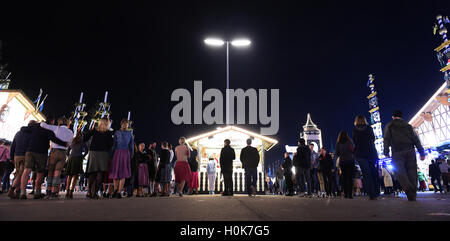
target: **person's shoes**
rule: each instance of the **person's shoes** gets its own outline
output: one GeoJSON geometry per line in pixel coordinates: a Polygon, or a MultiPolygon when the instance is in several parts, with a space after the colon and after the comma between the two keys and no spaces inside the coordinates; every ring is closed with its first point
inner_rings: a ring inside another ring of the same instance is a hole
{"type": "Polygon", "coordinates": [[[150,197],[157,197],[158,194],[155,192],[151,194],[150,197]]]}
{"type": "Polygon", "coordinates": [[[20,195],[20,200],[27,200],[27,196],[25,194],[21,194],[23,195],[20,195]]]}
{"type": "Polygon", "coordinates": [[[304,197],[306,194],[302,192],[303,193],[301,193],[297,196],[301,197],[304,197]]]}
{"type": "Polygon", "coordinates": [[[41,199],[45,196],[46,198],[46,195],[40,194],[34,194],[33,200],[34,199],[41,199]]]}
{"type": "Polygon", "coordinates": [[[289,193],[285,196],[293,196],[293,194],[291,193],[289,193]]]}
{"type": "Polygon", "coordinates": [[[179,197],[183,197],[183,194],[182,193],[178,193],[179,197]]]}
{"type": "Polygon", "coordinates": [[[16,199],[17,197],[13,189],[11,188],[10,188],[7,194],[7,196],[11,199],[16,199]]]}
{"type": "Polygon", "coordinates": [[[30,195],[35,195],[33,194],[35,193],[33,189],[30,193],[30,195]]]}
{"type": "Polygon", "coordinates": [[[70,192],[68,189],[66,192],[65,199],[70,199],[70,192]]]}
{"type": "Polygon", "coordinates": [[[73,199],[73,194],[74,190],[72,190],[71,189],[69,198],[72,199],[73,199]]]}
{"type": "Polygon", "coordinates": [[[256,196],[256,191],[255,187],[251,186],[250,185],[251,194],[254,196],[256,196]]]}

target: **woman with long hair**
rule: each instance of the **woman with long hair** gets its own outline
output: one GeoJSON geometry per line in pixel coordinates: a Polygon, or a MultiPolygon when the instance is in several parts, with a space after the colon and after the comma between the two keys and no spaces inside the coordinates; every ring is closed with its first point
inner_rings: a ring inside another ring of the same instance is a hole
{"type": "Polygon", "coordinates": [[[102,185],[103,179],[103,174],[108,171],[108,162],[110,158],[110,151],[113,144],[113,135],[112,131],[109,131],[109,125],[110,121],[106,118],[102,118],[99,122],[98,127],[87,132],[84,136],[83,140],[87,142],[90,138],[91,140],[89,151],[87,173],[89,173],[89,191],[87,197],[94,199],[98,199],[100,197],[96,194],[102,185]]]}
{"type": "Polygon", "coordinates": [[[354,152],[354,147],[352,141],[348,136],[347,132],[341,131],[338,137],[336,147],[336,154],[339,159],[339,166],[341,167],[342,173],[344,192],[344,197],[352,199],[353,198],[352,194],[353,190],[353,178],[355,169],[354,152]]]}
{"type": "Polygon", "coordinates": [[[129,123],[128,120],[124,119],[121,122],[121,128],[114,133],[113,156],[110,169],[109,178],[114,179],[114,192],[113,197],[117,198],[121,198],[121,192],[125,183],[125,179],[131,177],[131,167],[130,160],[134,152],[134,144],[132,132],[128,130],[129,123]]]}
{"type": "Polygon", "coordinates": [[[73,194],[79,175],[83,173],[82,165],[84,158],[87,154],[87,148],[85,142],[83,142],[83,137],[81,132],[78,132],[76,135],[67,151],[68,159],[66,170],[67,177],[66,190],[67,188],[66,195],[66,199],[73,199],[73,194]]]}
{"type": "Polygon", "coordinates": [[[368,195],[370,200],[376,200],[380,190],[378,179],[377,163],[378,157],[374,142],[375,138],[373,130],[369,125],[364,115],[357,115],[354,122],[354,127],[352,136],[355,146],[355,157],[361,169],[362,174],[363,178],[363,186],[368,195]]]}
{"type": "Polygon", "coordinates": [[[190,180],[191,172],[188,161],[188,159],[190,156],[190,151],[186,144],[186,140],[185,137],[180,137],[179,141],[179,145],[175,148],[175,154],[177,159],[176,162],[174,170],[175,172],[175,181],[178,185],[178,194],[181,198],[183,195],[183,189],[186,182],[190,180]]]}

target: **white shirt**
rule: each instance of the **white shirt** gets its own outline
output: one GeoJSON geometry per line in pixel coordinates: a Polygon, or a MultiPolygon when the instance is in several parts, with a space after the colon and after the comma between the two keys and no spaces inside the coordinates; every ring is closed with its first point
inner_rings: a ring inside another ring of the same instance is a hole
{"type": "Polygon", "coordinates": [[[169,150],[170,154],[170,159],[169,163],[171,163],[174,157],[174,151],[173,150],[169,150]]]}
{"type": "MultiPolygon", "coordinates": [[[[56,137],[61,140],[70,144],[72,142],[73,136],[73,132],[65,126],[61,126],[49,125],[43,122],[39,125],[43,128],[53,131],[56,137]]],[[[62,146],[55,143],[51,142],[51,147],[55,149],[62,149],[66,150],[67,148],[66,146],[62,146]]]]}

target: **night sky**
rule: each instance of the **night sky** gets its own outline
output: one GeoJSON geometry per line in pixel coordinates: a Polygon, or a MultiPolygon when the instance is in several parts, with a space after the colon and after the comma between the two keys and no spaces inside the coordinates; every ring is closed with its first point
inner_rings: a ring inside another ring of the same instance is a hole
{"type": "MultiPolygon", "coordinates": [[[[351,131],[355,115],[361,113],[369,117],[367,98],[370,89],[366,86],[369,72],[375,75],[375,87],[379,94],[382,122],[386,125],[395,109],[403,110],[405,119],[409,121],[444,81],[433,49],[442,42],[440,36],[432,34],[436,14],[450,15],[450,1],[361,1],[357,3],[334,1],[309,1],[305,3],[250,1],[246,2],[212,1],[164,4],[152,3],[131,3],[127,0],[120,3],[101,4],[94,1],[84,4],[72,2],[24,4],[2,8],[0,36],[3,41],[3,61],[9,63],[9,70],[13,72],[10,89],[21,89],[34,101],[41,87],[48,95],[43,112],[47,117],[71,114],[82,90],[89,110],[98,101],[103,100],[104,92],[109,91],[114,129],[131,110],[137,140],[165,140],[175,145],[179,136],[192,136],[207,130],[213,130],[217,126],[199,125],[173,125],[170,117],[171,109],[177,103],[169,101],[172,90],[187,87],[193,95],[193,80],[203,80],[203,89],[226,87],[225,62],[225,48],[211,48],[202,43],[205,37],[214,36],[230,39],[243,36],[252,40],[251,48],[244,49],[230,48],[230,88],[280,89],[280,130],[275,137],[280,143],[267,153],[267,161],[281,159],[286,144],[295,145],[309,112],[314,122],[321,128],[325,147],[329,148],[335,141],[340,130],[351,131]]],[[[259,125],[243,126],[259,133],[259,125]]]]}

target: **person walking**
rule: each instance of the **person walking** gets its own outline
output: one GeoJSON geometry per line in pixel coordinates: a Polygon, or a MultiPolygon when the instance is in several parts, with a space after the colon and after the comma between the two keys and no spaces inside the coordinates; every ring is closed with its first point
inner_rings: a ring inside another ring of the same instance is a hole
{"type": "MultiPolygon", "coordinates": [[[[27,127],[21,127],[20,131],[15,134],[12,144],[10,148],[10,157],[14,162],[15,167],[16,171],[16,175],[12,186],[8,192],[8,196],[12,199],[16,199],[20,197],[21,178],[25,168],[25,154],[29,144],[30,138],[30,133],[27,129],[27,127]]],[[[28,123],[28,127],[32,126],[36,122],[33,120],[28,123]]]]}
{"type": "Polygon", "coordinates": [[[109,174],[109,178],[114,180],[114,191],[113,198],[122,198],[121,193],[124,187],[125,179],[131,177],[131,167],[130,160],[134,152],[134,147],[133,134],[128,130],[129,122],[126,118],[121,121],[121,129],[114,133],[114,138],[112,150],[114,154],[112,160],[109,174]]]}
{"type": "Polygon", "coordinates": [[[450,189],[449,180],[450,179],[449,172],[449,166],[447,162],[444,158],[441,158],[439,161],[439,168],[442,178],[443,186],[444,188],[444,192],[448,193],[449,191],[450,193],[450,189]]]}
{"type": "Polygon", "coordinates": [[[417,177],[417,164],[416,155],[414,147],[416,147],[420,155],[421,160],[425,160],[425,153],[419,139],[412,126],[402,119],[402,112],[398,110],[395,110],[392,117],[394,119],[386,125],[384,136],[384,154],[386,157],[390,157],[389,151],[392,146],[392,162],[396,172],[396,176],[407,196],[409,201],[416,201],[417,177]]]}
{"type": "Polygon", "coordinates": [[[307,187],[307,193],[308,197],[312,197],[312,189],[310,173],[310,169],[312,164],[311,157],[311,152],[310,148],[306,146],[306,141],[302,137],[298,142],[297,151],[293,161],[296,171],[296,179],[298,187],[299,192],[299,196],[302,197],[306,195],[305,182],[307,187]]]}
{"type": "Polygon", "coordinates": [[[82,133],[78,132],[68,149],[66,154],[69,156],[66,169],[67,179],[66,187],[67,187],[66,195],[66,199],[73,199],[73,194],[79,175],[83,173],[83,169],[82,165],[84,159],[87,154],[87,147],[83,139],[82,133]]]}
{"type": "Polygon", "coordinates": [[[224,140],[224,146],[221,150],[220,157],[220,165],[224,180],[224,191],[222,195],[223,196],[233,196],[233,182],[232,178],[233,170],[233,162],[235,159],[235,153],[234,149],[230,146],[230,141],[231,140],[228,139],[224,140]]]}
{"type": "Polygon", "coordinates": [[[355,170],[354,151],[354,147],[351,139],[350,139],[345,131],[341,131],[338,137],[336,147],[336,154],[339,159],[339,165],[342,171],[342,177],[344,193],[344,197],[351,199],[353,198],[352,192],[353,194],[353,179],[355,170]]]}
{"type": "Polygon", "coordinates": [[[286,184],[286,189],[287,191],[286,196],[293,196],[294,192],[293,183],[292,166],[292,161],[289,155],[290,154],[286,152],[284,155],[284,161],[282,166],[284,170],[284,176],[286,184]]]}
{"type": "Polygon", "coordinates": [[[242,149],[240,155],[240,160],[244,169],[245,173],[245,179],[246,189],[248,193],[249,196],[254,196],[256,195],[257,175],[257,167],[259,163],[260,159],[260,156],[258,151],[257,148],[251,146],[252,142],[252,138],[251,140],[250,138],[246,140],[247,146],[242,149]]]}
{"type": "Polygon", "coordinates": [[[50,141],[61,146],[68,146],[68,143],[56,137],[55,133],[46,129],[42,128],[39,123],[35,123],[25,129],[31,133],[29,143],[25,156],[25,169],[22,175],[20,185],[20,193],[21,191],[20,199],[27,199],[26,194],[26,187],[28,182],[29,176],[32,170],[36,171],[35,191],[34,195],[34,199],[40,199],[44,196],[41,195],[41,187],[47,162],[48,153],[49,145],[50,141]]]}
{"type": "Polygon", "coordinates": [[[430,165],[429,166],[429,174],[431,181],[432,186],[433,184],[434,193],[438,193],[437,192],[443,193],[443,190],[441,182],[441,173],[438,164],[439,163],[434,160],[432,160],[430,165]]]}
{"type": "Polygon", "coordinates": [[[318,152],[317,154],[314,150],[314,144],[312,143],[308,145],[311,151],[311,164],[310,173],[311,183],[312,193],[316,196],[321,196],[319,195],[320,189],[320,181],[318,175],[318,168],[319,164],[318,159],[318,152]]]}
{"type": "Polygon", "coordinates": [[[319,177],[321,177],[325,192],[322,196],[323,197],[331,197],[332,195],[332,181],[333,175],[332,177],[334,167],[333,166],[333,161],[331,155],[327,153],[326,149],[325,148],[321,148],[319,152],[319,158],[318,156],[319,166],[318,173],[319,177]]]}
{"type": "Polygon", "coordinates": [[[114,142],[113,136],[113,132],[109,130],[109,126],[110,122],[108,118],[102,118],[99,122],[98,127],[87,132],[83,137],[83,141],[87,142],[90,140],[88,161],[87,172],[89,176],[88,183],[90,192],[88,193],[87,197],[93,199],[98,199],[99,197],[97,193],[102,186],[103,182],[103,177],[104,173],[108,171],[108,163],[110,159],[110,152],[114,142]]]}
{"type": "Polygon", "coordinates": [[[277,181],[278,190],[280,195],[284,195],[284,171],[282,165],[280,164],[277,169],[276,174],[276,183],[277,181]]]}
{"type": "Polygon", "coordinates": [[[374,143],[375,139],[374,133],[372,127],[368,123],[364,115],[357,115],[354,122],[354,127],[352,135],[355,147],[354,148],[355,158],[359,165],[360,166],[363,178],[362,180],[364,189],[368,195],[370,200],[376,200],[379,194],[380,185],[378,179],[377,163],[378,157],[377,151],[374,143]]]}
{"type": "Polygon", "coordinates": [[[175,182],[177,183],[178,187],[178,195],[183,198],[183,189],[185,185],[185,183],[189,181],[191,175],[191,171],[189,166],[188,159],[190,156],[190,151],[186,144],[186,138],[184,137],[180,137],[179,141],[179,145],[175,148],[175,154],[177,159],[175,165],[174,172],[175,170],[175,182]]]}
{"type": "Polygon", "coordinates": [[[213,159],[215,158],[209,158],[209,160],[207,164],[207,168],[208,184],[208,189],[210,195],[214,194],[215,187],[216,169],[216,161],[213,159]]]}
{"type": "MultiPolygon", "coordinates": [[[[61,182],[61,173],[65,164],[67,157],[66,153],[67,151],[67,147],[63,145],[59,145],[52,142],[50,154],[48,162],[47,187],[46,198],[58,198],[60,184],[61,182]]],[[[70,144],[73,138],[73,132],[67,126],[67,120],[65,116],[58,118],[57,123],[59,125],[50,125],[43,122],[41,123],[41,127],[54,132],[55,136],[65,142],[70,144]]]]}

